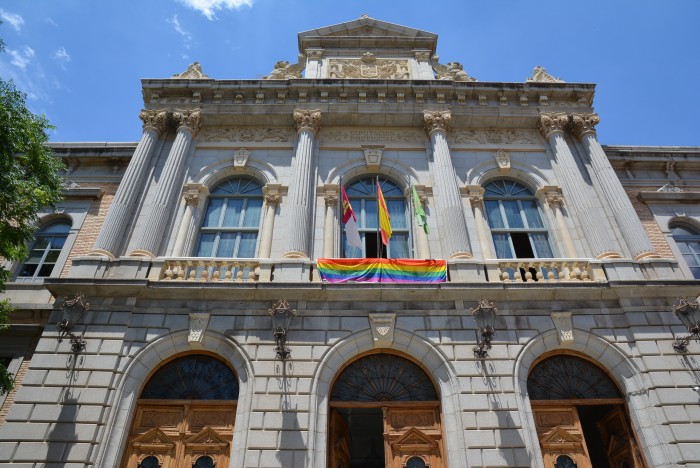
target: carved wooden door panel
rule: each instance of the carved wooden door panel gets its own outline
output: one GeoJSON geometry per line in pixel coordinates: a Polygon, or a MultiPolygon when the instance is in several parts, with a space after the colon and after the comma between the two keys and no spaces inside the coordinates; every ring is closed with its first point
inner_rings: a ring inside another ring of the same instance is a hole
{"type": "Polygon", "coordinates": [[[440,419],[439,407],[402,407],[384,407],[385,448],[386,468],[419,467],[443,468],[443,446],[442,429],[440,419]]]}
{"type": "Polygon", "coordinates": [[[174,404],[171,400],[163,404],[150,401],[146,404],[138,404],[129,442],[122,466],[126,468],[154,467],[163,468],[178,468],[184,466],[210,466],[223,467],[229,465],[229,460],[236,408],[235,404],[220,404],[216,402],[205,402],[174,404]]]}
{"type": "Polygon", "coordinates": [[[330,459],[329,468],[349,468],[350,461],[349,432],[349,426],[341,414],[335,409],[331,409],[330,428],[330,459]]]}
{"type": "Polygon", "coordinates": [[[590,459],[583,432],[576,408],[572,406],[537,406],[533,405],[533,411],[539,440],[541,445],[545,468],[573,467],[580,468],[592,468],[590,459]]]}
{"type": "Polygon", "coordinates": [[[630,430],[623,408],[617,407],[610,411],[610,413],[601,419],[597,424],[602,440],[604,441],[607,458],[611,467],[616,467],[627,466],[631,468],[645,468],[646,466],[630,430]]]}

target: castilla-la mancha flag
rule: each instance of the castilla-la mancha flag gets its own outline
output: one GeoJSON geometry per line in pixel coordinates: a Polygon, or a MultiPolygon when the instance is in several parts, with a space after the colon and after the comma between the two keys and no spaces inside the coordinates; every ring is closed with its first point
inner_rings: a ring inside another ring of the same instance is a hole
{"type": "Polygon", "coordinates": [[[362,243],[356,222],[356,217],[346,193],[344,187],[341,187],[342,195],[342,218],[349,246],[350,245],[362,249],[362,243]]]}
{"type": "Polygon", "coordinates": [[[377,198],[379,218],[379,224],[381,235],[383,245],[388,245],[390,237],[391,237],[393,232],[390,223],[390,218],[385,200],[378,181],[377,182],[377,198]]]}

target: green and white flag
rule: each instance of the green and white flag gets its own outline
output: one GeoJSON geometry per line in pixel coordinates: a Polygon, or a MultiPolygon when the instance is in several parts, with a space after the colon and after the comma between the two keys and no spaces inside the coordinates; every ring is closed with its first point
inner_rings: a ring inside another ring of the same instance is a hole
{"type": "Polygon", "coordinates": [[[424,209],[417,192],[415,186],[412,186],[413,197],[413,201],[415,214],[417,220],[417,224],[422,227],[425,233],[427,234],[429,233],[429,229],[427,221],[427,216],[424,209]]]}

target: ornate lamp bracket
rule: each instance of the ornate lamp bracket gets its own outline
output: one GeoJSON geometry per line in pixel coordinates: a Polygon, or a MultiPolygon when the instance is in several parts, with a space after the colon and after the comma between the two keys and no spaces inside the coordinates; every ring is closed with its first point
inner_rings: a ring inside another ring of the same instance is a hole
{"type": "Polygon", "coordinates": [[[280,299],[273,307],[268,310],[268,316],[270,316],[272,321],[273,335],[276,345],[276,358],[282,361],[289,359],[292,353],[287,345],[287,333],[292,321],[297,315],[296,310],[291,309],[285,299],[280,299]]]}
{"type": "Polygon", "coordinates": [[[470,313],[475,320],[479,329],[479,340],[473,350],[475,357],[482,359],[488,357],[488,351],[492,347],[491,342],[495,335],[494,325],[498,310],[494,303],[482,298],[477,301],[477,306],[471,309],[470,313]]]}
{"type": "Polygon", "coordinates": [[[694,302],[683,296],[684,297],[678,297],[672,309],[674,314],[682,321],[687,328],[689,335],[676,340],[673,344],[674,350],[679,353],[685,353],[688,351],[687,347],[691,340],[700,342],[700,307],[697,302],[694,302]]]}
{"type": "Polygon", "coordinates": [[[74,354],[82,352],[86,347],[86,342],[83,338],[83,335],[74,333],[75,326],[82,320],[85,313],[89,307],[89,303],[83,303],[84,295],[82,292],[78,292],[72,300],[65,297],[61,307],[63,315],[57,326],[59,332],[58,341],[60,344],[67,336],[71,344],[71,349],[74,354]]]}

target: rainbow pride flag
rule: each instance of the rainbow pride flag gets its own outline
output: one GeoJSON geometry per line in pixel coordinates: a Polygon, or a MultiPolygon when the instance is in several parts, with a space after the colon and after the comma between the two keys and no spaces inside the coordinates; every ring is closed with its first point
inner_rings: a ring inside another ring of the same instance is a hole
{"type": "Polygon", "coordinates": [[[379,283],[434,283],[445,282],[447,277],[447,268],[445,260],[425,260],[370,258],[361,259],[355,258],[341,259],[319,258],[317,262],[319,272],[322,280],[328,283],[341,283],[349,281],[379,283]]]}

